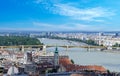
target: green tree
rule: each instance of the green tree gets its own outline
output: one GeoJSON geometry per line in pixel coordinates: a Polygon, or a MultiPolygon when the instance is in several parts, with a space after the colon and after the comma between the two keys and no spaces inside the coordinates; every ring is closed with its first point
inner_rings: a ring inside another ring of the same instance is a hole
{"type": "Polygon", "coordinates": [[[114,47],[120,47],[120,44],[116,43],[116,44],[112,46],[114,47]]]}
{"type": "Polygon", "coordinates": [[[72,58],[71,61],[73,65],[74,63],[73,59],[72,58]]]}
{"type": "Polygon", "coordinates": [[[11,37],[5,36],[0,36],[0,46],[4,46],[17,45],[40,45],[44,43],[42,43],[36,38],[25,37],[15,36],[9,36],[11,37]]]}

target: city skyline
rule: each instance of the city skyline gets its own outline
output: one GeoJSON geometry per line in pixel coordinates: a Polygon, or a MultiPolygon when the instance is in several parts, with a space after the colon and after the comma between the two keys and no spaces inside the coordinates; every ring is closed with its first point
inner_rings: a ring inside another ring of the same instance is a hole
{"type": "Polygon", "coordinates": [[[120,1],[106,0],[75,0],[77,1],[71,0],[30,0],[19,0],[21,1],[15,0],[3,0],[5,1],[0,1],[0,30],[12,30],[35,31],[120,31],[119,27],[118,29],[120,22],[119,23],[120,15],[120,11],[119,13],[120,7],[119,8],[120,1]]]}

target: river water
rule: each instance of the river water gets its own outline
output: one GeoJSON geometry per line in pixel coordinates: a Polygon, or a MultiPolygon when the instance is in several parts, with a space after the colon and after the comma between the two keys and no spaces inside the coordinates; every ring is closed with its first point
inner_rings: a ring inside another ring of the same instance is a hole
{"type": "MultiPolygon", "coordinates": [[[[111,71],[120,72],[120,52],[119,54],[115,53],[106,52],[102,52],[95,50],[95,49],[91,51],[87,51],[87,49],[81,48],[69,48],[67,52],[66,49],[67,48],[58,47],[59,51],[60,54],[63,55],[67,55],[71,58],[69,59],[73,59],[75,63],[75,64],[84,65],[101,65],[105,67],[105,68],[110,70],[111,71]]],[[[39,38],[39,40],[43,43],[47,45],[87,45],[87,44],[70,41],[64,40],[49,39],[43,38],[39,38]]],[[[47,48],[48,53],[49,51],[51,52],[52,50],[52,53],[55,49],[55,47],[50,47],[52,48],[47,48]]]]}

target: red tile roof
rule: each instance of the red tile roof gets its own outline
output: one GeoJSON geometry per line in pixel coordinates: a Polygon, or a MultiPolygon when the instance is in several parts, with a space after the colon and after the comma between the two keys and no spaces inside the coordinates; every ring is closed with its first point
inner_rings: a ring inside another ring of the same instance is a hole
{"type": "Polygon", "coordinates": [[[72,64],[72,63],[69,58],[63,58],[59,60],[59,63],[66,68],[66,71],[73,71],[77,70],[75,71],[79,70],[83,70],[81,71],[88,70],[93,71],[106,72],[106,69],[104,67],[95,65],[88,65],[84,66],[84,65],[79,66],[81,65],[72,64]]]}
{"type": "Polygon", "coordinates": [[[59,60],[60,64],[72,64],[72,62],[67,58],[60,58],[59,60]]]}

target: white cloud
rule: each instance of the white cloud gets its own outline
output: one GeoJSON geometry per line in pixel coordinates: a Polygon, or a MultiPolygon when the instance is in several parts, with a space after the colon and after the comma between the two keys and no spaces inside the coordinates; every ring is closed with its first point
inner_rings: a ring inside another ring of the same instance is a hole
{"type": "Polygon", "coordinates": [[[54,13],[52,14],[57,14],[63,16],[65,16],[71,19],[74,19],[70,21],[73,21],[69,23],[68,22],[64,24],[60,24],[58,25],[45,23],[37,22],[33,22],[33,25],[38,27],[42,27],[42,30],[46,30],[47,27],[47,30],[64,31],[62,30],[87,30],[91,31],[89,30],[93,31],[91,30],[97,31],[106,30],[107,27],[104,23],[103,25],[104,20],[106,23],[105,19],[109,19],[110,18],[114,15],[115,15],[115,12],[112,10],[107,8],[101,7],[87,7],[81,8],[77,6],[76,6],[72,3],[62,4],[64,3],[58,2],[61,0],[34,0],[37,2],[35,3],[41,6],[41,4],[44,5],[44,9],[45,9],[49,10],[45,12],[47,12],[54,13]],[[83,21],[87,21],[85,23],[87,24],[75,23],[74,20],[79,20],[76,22],[81,21],[79,22],[83,21]],[[88,23],[89,22],[92,21],[96,23],[94,24],[92,26],[92,22],[90,26],[88,23]],[[100,24],[99,23],[97,27],[97,24],[95,24],[98,22],[102,22],[102,25],[100,24]]]}
{"type": "Polygon", "coordinates": [[[33,25],[39,27],[39,28],[42,27],[42,29],[52,30],[56,30],[54,31],[61,30],[69,30],[73,28],[71,26],[61,25],[57,25],[44,23],[38,22],[33,22],[33,25]],[[49,29],[47,29],[47,28],[48,28],[49,29]]]}
{"type": "Polygon", "coordinates": [[[90,8],[84,9],[77,8],[69,5],[63,4],[55,4],[53,8],[51,9],[50,9],[53,13],[61,15],[70,17],[77,20],[81,20],[96,21],[102,21],[101,18],[106,18],[111,16],[114,15],[114,12],[109,10],[110,9],[106,9],[101,7],[90,8]]]}
{"type": "Polygon", "coordinates": [[[43,27],[42,28],[42,30],[43,30],[47,31],[45,30],[54,31],[52,30],[57,31],[66,31],[64,30],[68,31],[72,30],[71,31],[73,30],[74,31],[78,31],[85,30],[91,31],[95,30],[93,31],[101,30],[104,28],[100,26],[99,27],[97,26],[86,25],[78,23],[70,23],[58,25],[52,24],[43,23],[39,22],[33,22],[33,25],[39,28],[43,27]]]}
{"type": "Polygon", "coordinates": [[[84,20],[91,21],[99,21],[97,22],[101,21],[100,22],[104,20],[104,18],[108,18],[114,15],[115,14],[114,11],[113,11],[110,9],[105,8],[101,7],[90,7],[92,8],[88,7],[90,8],[87,7],[83,8],[79,8],[74,6],[72,2],[72,6],[71,3],[64,4],[59,2],[61,0],[35,0],[37,4],[41,3],[45,4],[45,8],[49,10],[51,12],[55,14],[58,14],[64,16],[70,17],[72,19],[78,20],[82,20],[86,21],[84,20]]]}
{"type": "Polygon", "coordinates": [[[41,31],[41,29],[39,28],[16,28],[18,29],[14,28],[8,28],[10,27],[6,28],[7,27],[4,28],[0,28],[1,31],[41,31]]]}
{"type": "Polygon", "coordinates": [[[35,0],[34,2],[38,4],[43,2],[43,0],[35,0]]]}
{"type": "Polygon", "coordinates": [[[54,26],[49,24],[37,22],[33,22],[33,25],[43,27],[49,27],[54,26]]]}

